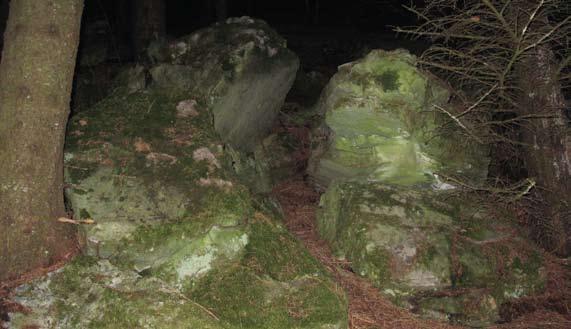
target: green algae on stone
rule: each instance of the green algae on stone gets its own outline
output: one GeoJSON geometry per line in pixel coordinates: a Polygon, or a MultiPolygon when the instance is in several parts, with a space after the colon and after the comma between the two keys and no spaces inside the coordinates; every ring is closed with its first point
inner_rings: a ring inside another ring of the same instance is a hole
{"type": "Polygon", "coordinates": [[[322,197],[317,216],[317,225],[320,233],[332,246],[335,254],[350,261],[353,270],[371,281],[396,303],[406,307],[419,306],[418,311],[429,316],[454,318],[463,323],[491,323],[498,318],[499,305],[511,298],[518,298],[540,290],[543,286],[542,262],[533,248],[526,246],[525,241],[513,235],[515,230],[509,224],[490,221],[490,214],[480,210],[478,206],[449,192],[418,189],[414,190],[406,187],[385,185],[381,183],[334,182],[322,197]],[[483,306],[472,311],[462,311],[471,303],[483,306]],[[487,297],[471,293],[479,289],[485,289],[487,297]],[[478,232],[498,232],[493,235],[478,232]]]}
{"type": "MultiPolygon", "coordinates": [[[[249,194],[245,191],[219,191],[215,192],[210,189],[197,201],[201,202],[200,206],[195,206],[195,213],[185,213],[182,219],[158,222],[151,225],[131,225],[131,230],[126,234],[119,236],[109,236],[105,237],[110,244],[114,252],[110,255],[102,255],[100,243],[94,247],[100,257],[106,256],[121,266],[139,272],[152,273],[177,286],[193,284],[193,280],[220,264],[240,258],[248,242],[249,230],[245,225],[247,219],[253,211],[249,194]]],[[[100,226],[107,227],[111,230],[116,229],[116,225],[111,225],[104,223],[100,226]]],[[[88,238],[93,239],[93,234],[88,231],[88,238]]],[[[116,224],[121,226],[121,221],[116,224]]]]}
{"type": "Polygon", "coordinates": [[[127,236],[143,223],[151,225],[162,220],[179,220],[185,215],[186,205],[186,197],[176,189],[162,186],[158,182],[152,186],[145,185],[142,180],[132,177],[116,182],[111,168],[102,168],[81,182],[81,191],[90,191],[86,193],[68,192],[68,201],[73,205],[74,209],[81,209],[77,217],[82,220],[86,214],[91,219],[96,219],[96,224],[86,227],[88,253],[97,254],[102,257],[109,257],[120,240],[127,236]]]}
{"type": "Polygon", "coordinates": [[[163,275],[162,273],[169,273],[175,276],[175,281],[179,285],[191,283],[191,280],[196,278],[206,273],[216,267],[215,261],[218,263],[218,267],[241,256],[248,242],[249,237],[247,233],[242,230],[235,228],[226,228],[212,227],[204,237],[192,240],[178,251],[170,256],[168,262],[164,263],[158,271],[163,275]]]}
{"type": "Polygon", "coordinates": [[[415,66],[415,57],[402,50],[388,52],[376,49],[360,60],[342,65],[323,92],[316,110],[324,116],[324,126],[316,132],[315,145],[308,171],[318,185],[327,186],[335,179],[369,180],[409,186],[437,184],[434,174],[441,171],[453,175],[461,174],[480,183],[485,177],[487,172],[487,159],[486,150],[479,146],[459,142],[453,134],[443,134],[436,128],[450,120],[433,107],[446,104],[449,93],[436,81],[421,72],[415,66]]]}
{"type": "Polygon", "coordinates": [[[126,268],[146,273],[152,272],[176,285],[190,282],[192,278],[211,269],[212,264],[238,258],[248,241],[247,229],[242,225],[252,213],[251,198],[245,187],[224,179],[234,179],[226,156],[221,151],[220,142],[204,108],[190,119],[177,116],[177,108],[185,98],[179,94],[157,89],[129,93],[125,90],[119,90],[91,110],[83,112],[71,122],[71,137],[66,146],[66,179],[72,184],[67,191],[68,203],[76,212],[78,219],[87,214],[96,221],[94,225],[83,227],[87,254],[110,259],[126,268]],[[208,156],[197,156],[197,149],[208,156]],[[77,170],[83,175],[73,175],[77,170]]]}
{"type": "Polygon", "coordinates": [[[132,270],[142,273],[149,273],[161,278],[173,285],[180,287],[192,285],[194,280],[214,268],[227,262],[241,258],[249,239],[247,228],[243,226],[231,227],[224,227],[218,226],[214,223],[199,223],[187,222],[148,228],[139,228],[133,235],[133,239],[122,239],[122,250],[117,252],[111,260],[123,268],[132,270]]]}
{"type": "Polygon", "coordinates": [[[212,214],[220,219],[221,225],[234,225],[247,217],[240,200],[246,197],[241,186],[225,191],[226,187],[206,186],[209,181],[224,182],[230,187],[233,173],[229,172],[229,158],[218,151],[220,143],[204,108],[197,116],[190,119],[176,117],[176,108],[185,98],[179,94],[153,89],[128,94],[120,89],[89,111],[83,112],[71,121],[69,137],[66,146],[66,180],[70,185],[66,192],[69,205],[75,210],[79,220],[86,212],[95,221],[95,225],[83,227],[88,254],[110,257],[121,243],[122,238],[129,239],[134,230],[141,226],[151,226],[167,222],[175,222],[187,219],[210,207],[212,214]],[[214,149],[210,156],[217,157],[217,167],[195,157],[196,149],[214,149]]]}
{"type": "MultiPolygon", "coordinates": [[[[92,217],[97,223],[85,229],[87,239],[96,239],[95,231],[105,235],[87,253],[98,256],[84,261],[79,259],[45,281],[32,284],[34,287],[49,286],[49,297],[40,302],[44,295],[32,293],[21,297],[30,306],[40,305],[46,311],[35,319],[52,324],[53,328],[111,328],[116,324],[124,327],[159,328],[342,328],[347,328],[347,304],[344,296],[315,260],[282,227],[276,226],[273,219],[255,211],[255,198],[235,177],[227,155],[217,147],[219,141],[211,135],[205,121],[180,122],[178,118],[149,123],[128,119],[138,111],[124,103],[127,99],[147,98],[146,94],[137,92],[124,99],[110,100],[96,111],[85,111],[70,124],[78,133],[68,142],[66,167],[90,166],[89,172],[77,177],[66,176],[74,181],[67,192],[71,207],[80,215],[92,217]],[[174,145],[169,129],[185,129],[198,137],[197,145],[174,145]],[[177,164],[149,162],[145,154],[164,150],[177,159],[177,164]],[[213,151],[200,153],[207,157],[196,157],[195,151],[206,147],[213,151]],[[228,273],[237,263],[246,273],[228,273]],[[120,127],[104,122],[114,115],[120,127]],[[220,306],[214,303],[218,299],[237,304],[220,306]],[[218,291],[207,283],[222,281],[226,284],[217,284],[218,291]],[[262,298],[255,294],[263,282],[262,298]],[[198,292],[216,294],[214,300],[198,292]],[[149,129],[150,135],[144,135],[147,125],[157,125],[149,129]],[[241,318],[245,314],[255,314],[254,319],[241,318]],[[257,303],[243,303],[254,296],[257,303]],[[137,151],[133,143],[140,143],[141,152],[137,151]],[[248,278],[247,284],[239,278],[248,278]],[[237,314],[230,309],[240,309],[237,314]],[[133,124],[139,125],[140,133],[133,124]]],[[[13,328],[20,328],[34,319],[28,316],[13,315],[13,328]]],[[[169,112],[178,101],[168,98],[169,112]]]]}
{"type": "Polygon", "coordinates": [[[349,261],[355,273],[368,278],[398,305],[416,310],[423,315],[474,326],[490,324],[499,319],[499,306],[511,298],[519,298],[543,288],[542,262],[537,260],[536,251],[519,238],[508,220],[494,221],[500,214],[487,211],[473,201],[448,191],[455,186],[441,182],[438,175],[461,176],[477,185],[483,182],[487,174],[488,157],[486,148],[469,141],[461,140],[456,124],[436,106],[445,106],[449,93],[437,81],[415,68],[415,57],[401,50],[390,52],[377,50],[358,61],[342,65],[323,92],[315,110],[324,116],[323,124],[314,130],[312,155],[309,162],[308,173],[318,187],[327,189],[322,196],[317,216],[317,227],[321,236],[331,244],[336,255],[349,261]]]}
{"type": "Polygon", "coordinates": [[[15,313],[10,315],[10,328],[22,328],[31,327],[60,329],[89,328],[202,328],[220,329],[225,328],[203,308],[171,286],[157,278],[144,278],[131,271],[122,271],[108,261],[80,258],[60,270],[49,275],[48,277],[18,288],[16,300],[34,311],[28,314],[15,313]]]}
{"type": "MultiPolygon", "coordinates": [[[[163,254],[173,260],[160,266],[158,270],[135,272],[123,263],[124,259],[99,260],[92,257],[80,257],[60,270],[18,289],[15,300],[34,311],[28,314],[10,314],[10,328],[23,328],[27,325],[39,324],[41,328],[115,328],[119,326],[127,328],[268,328],[347,329],[347,302],[342,291],[308,253],[281,227],[275,225],[270,219],[258,213],[249,233],[247,241],[236,235],[238,243],[231,245],[218,245],[231,240],[226,236],[219,241],[221,233],[233,235],[235,228],[225,231],[215,227],[200,241],[181,237],[178,255],[163,254]],[[182,257],[197,252],[196,245],[225,247],[223,262],[211,263],[212,268],[193,279],[194,270],[203,269],[201,260],[182,257]],[[272,256],[280,260],[274,264],[271,260],[272,256]],[[183,277],[174,277],[168,273],[177,275],[182,273],[183,277]],[[240,251],[245,242],[246,248],[240,251]]],[[[158,242],[161,236],[180,233],[181,229],[169,225],[162,231],[146,237],[151,253],[162,245],[158,242]]]]}

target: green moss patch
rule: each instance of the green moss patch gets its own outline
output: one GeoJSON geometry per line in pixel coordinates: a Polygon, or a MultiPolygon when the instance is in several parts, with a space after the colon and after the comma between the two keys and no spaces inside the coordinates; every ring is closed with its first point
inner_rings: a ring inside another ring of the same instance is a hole
{"type": "Polygon", "coordinates": [[[204,328],[225,328],[209,312],[195,302],[181,294],[173,287],[160,280],[153,278],[143,278],[132,272],[123,272],[107,261],[98,261],[93,258],[80,257],[60,271],[53,273],[47,278],[19,288],[18,301],[33,308],[35,312],[28,314],[16,314],[12,316],[11,327],[22,328],[49,324],[54,328],[204,328]]]}
{"type": "Polygon", "coordinates": [[[267,276],[275,280],[284,281],[293,280],[302,276],[311,275],[325,275],[319,263],[303,249],[299,242],[289,235],[283,228],[258,222],[251,224],[251,238],[246,250],[245,264],[255,270],[257,270],[259,275],[267,276]]]}
{"type": "Polygon", "coordinates": [[[385,185],[381,183],[335,182],[322,197],[317,217],[320,234],[330,242],[336,254],[350,261],[353,270],[371,281],[396,303],[403,306],[416,305],[419,312],[424,315],[444,319],[451,319],[466,324],[488,324],[498,319],[499,305],[512,298],[518,298],[541,290],[543,286],[542,263],[538,253],[522,239],[514,234],[515,230],[508,221],[498,221],[490,212],[474,203],[469,196],[442,191],[435,191],[385,185]]]}
{"type": "Polygon", "coordinates": [[[370,180],[407,186],[423,186],[440,183],[434,173],[460,174],[480,183],[486,178],[488,159],[486,149],[469,141],[459,142],[455,123],[451,123],[449,117],[435,109],[433,105],[444,106],[448,99],[448,92],[439,82],[417,70],[415,57],[402,50],[391,51],[375,50],[362,59],[342,66],[326,87],[316,107],[324,116],[324,123],[329,131],[326,136],[321,136],[319,128],[316,132],[315,145],[308,172],[321,185],[327,186],[334,180],[359,180],[364,182],[370,180]]]}
{"type": "Polygon", "coordinates": [[[211,272],[197,284],[197,288],[190,292],[201,302],[214,310],[229,323],[235,325],[239,323],[245,328],[345,328],[347,324],[347,302],[343,291],[328,276],[321,266],[283,227],[271,223],[270,219],[258,212],[250,226],[250,240],[241,263],[231,263],[220,270],[211,272]]]}

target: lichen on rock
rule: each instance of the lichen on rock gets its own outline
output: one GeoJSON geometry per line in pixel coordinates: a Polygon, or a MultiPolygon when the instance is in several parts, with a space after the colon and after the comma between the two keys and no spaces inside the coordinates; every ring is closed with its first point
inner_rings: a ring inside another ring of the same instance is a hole
{"type": "Polygon", "coordinates": [[[443,110],[449,98],[448,90],[433,77],[420,71],[416,66],[416,58],[403,50],[390,51],[374,50],[360,60],[342,65],[321,94],[315,110],[323,116],[323,122],[313,133],[313,148],[307,171],[317,188],[324,189],[317,218],[318,229],[322,237],[330,242],[338,257],[348,260],[356,273],[367,278],[396,303],[424,315],[475,326],[492,323],[498,319],[500,305],[508,299],[529,294],[541,288],[544,280],[536,251],[517,236],[507,217],[495,222],[493,215],[468,197],[460,198],[453,183],[442,181],[441,177],[458,177],[474,186],[482,185],[487,177],[488,155],[487,149],[475,141],[460,138],[462,130],[443,110]],[[523,271],[519,262],[529,264],[523,271]]]}
{"type": "Polygon", "coordinates": [[[476,143],[452,141],[437,127],[451,119],[436,109],[448,101],[448,92],[440,83],[416,68],[416,58],[403,50],[392,51],[374,50],[360,60],[342,65],[324,90],[317,105],[317,111],[324,116],[323,126],[314,132],[314,148],[308,172],[317,184],[325,187],[335,179],[367,180],[406,185],[430,185],[436,182],[434,174],[438,172],[466,176],[480,183],[485,178],[488,164],[486,149],[476,143]]]}
{"type": "Polygon", "coordinates": [[[539,291],[543,287],[544,279],[539,252],[527,244],[504,219],[499,221],[491,214],[469,200],[447,191],[424,190],[378,183],[344,182],[334,182],[322,197],[318,217],[318,228],[322,236],[331,243],[338,256],[350,260],[353,271],[369,279],[397,304],[413,309],[424,315],[478,326],[492,323],[499,319],[499,307],[503,302],[539,291]]]}
{"type": "MultiPolygon", "coordinates": [[[[31,312],[27,314],[11,313],[8,328],[275,328],[347,328],[347,302],[345,296],[317,262],[270,214],[265,214],[258,204],[262,203],[238,177],[229,151],[240,153],[243,149],[228,147],[212,119],[216,99],[222,99],[232,93],[232,83],[253,68],[239,66],[245,54],[232,52],[239,50],[262,52],[259,56],[268,70],[252,72],[241,83],[254,79],[268,83],[275,68],[286,75],[289,69],[297,70],[297,58],[285,48],[285,42],[259,20],[233,20],[191,36],[187,45],[177,43],[170,58],[188,69],[186,78],[212,74],[216,76],[205,89],[164,88],[156,79],[153,84],[131,88],[128,77],[106,98],[71,119],[65,146],[65,175],[67,204],[75,219],[91,219],[96,223],[80,227],[84,254],[62,269],[19,288],[14,298],[31,312]],[[222,51],[216,59],[235,59],[233,63],[210,62],[224,67],[194,67],[179,56],[200,54],[201,48],[203,57],[214,49],[222,51]],[[241,39],[225,39],[237,33],[245,36],[241,39]],[[209,42],[217,42],[220,48],[207,48],[209,42]],[[219,83],[229,84],[221,90],[219,83]]],[[[257,98],[255,110],[249,109],[234,114],[254,122],[269,123],[288,89],[288,77],[282,77],[279,87],[283,94],[257,98]]],[[[253,131],[248,137],[259,137],[261,129],[253,131]]],[[[232,103],[232,111],[241,109],[232,103]]]]}
{"type": "Polygon", "coordinates": [[[286,47],[286,41],[263,21],[246,17],[238,19],[231,19],[197,31],[178,40],[155,47],[153,53],[157,64],[150,69],[150,74],[155,85],[164,88],[184,90],[191,93],[203,95],[211,107],[215,129],[220,135],[223,141],[239,149],[252,152],[256,146],[267,134],[295,78],[299,65],[298,57],[286,47]]]}

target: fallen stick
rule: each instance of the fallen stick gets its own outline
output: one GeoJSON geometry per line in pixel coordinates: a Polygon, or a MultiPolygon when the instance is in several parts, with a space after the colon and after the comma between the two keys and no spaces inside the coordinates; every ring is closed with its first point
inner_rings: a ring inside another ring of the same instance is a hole
{"type": "Polygon", "coordinates": [[[57,221],[59,222],[72,224],[76,225],[85,224],[95,224],[95,222],[94,220],[90,218],[82,220],[76,220],[68,218],[63,217],[59,217],[57,221]]]}

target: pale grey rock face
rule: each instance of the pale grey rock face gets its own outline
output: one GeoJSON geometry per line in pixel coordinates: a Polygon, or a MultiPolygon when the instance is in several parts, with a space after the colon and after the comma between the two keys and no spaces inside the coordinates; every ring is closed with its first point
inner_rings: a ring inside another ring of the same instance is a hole
{"type": "Polygon", "coordinates": [[[246,17],[238,19],[232,19],[198,31],[174,41],[158,46],[152,51],[161,55],[154,57],[158,64],[150,69],[153,82],[162,88],[179,89],[192,93],[204,95],[211,106],[215,128],[224,141],[241,150],[252,152],[257,144],[266,136],[275,119],[294,80],[299,66],[299,61],[296,55],[287,49],[285,41],[264,22],[246,17]]]}

